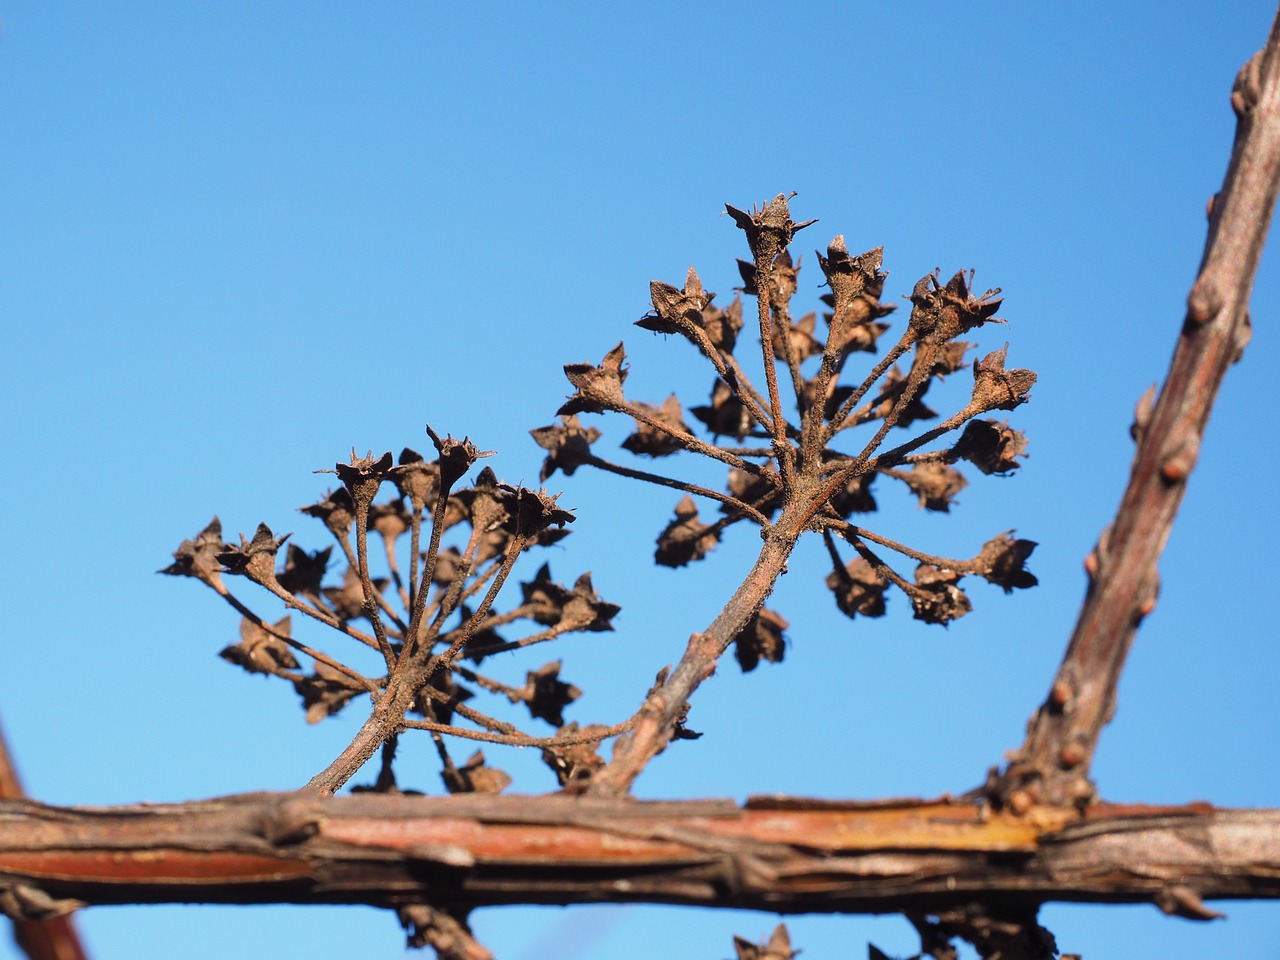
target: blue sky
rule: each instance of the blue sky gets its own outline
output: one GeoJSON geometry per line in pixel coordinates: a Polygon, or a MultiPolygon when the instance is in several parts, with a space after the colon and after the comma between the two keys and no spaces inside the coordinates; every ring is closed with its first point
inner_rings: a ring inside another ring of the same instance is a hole
{"type": "MultiPolygon", "coordinates": [[[[1115,508],[1132,453],[1127,428],[1138,396],[1164,372],[1203,242],[1205,201],[1221,185],[1234,125],[1227,98],[1236,69],[1263,43],[1273,14],[1266,4],[898,4],[630,3],[40,3],[0,0],[0,294],[5,465],[0,478],[9,548],[0,554],[8,636],[0,650],[0,714],[31,794],[57,804],[169,801],[300,785],[342,748],[357,716],[306,728],[291,692],[226,667],[215,654],[238,635],[234,614],[195,584],[153,574],[216,511],[231,534],[265,521],[314,549],[323,531],[295,512],[327,488],[312,472],[359,450],[429,449],[424,422],[501,452],[491,463],[504,480],[534,482],[542,456],[526,432],[550,422],[568,388],[561,365],[599,358],[625,337],[632,397],[703,402],[711,381],[685,345],[636,330],[653,278],[679,284],[691,263],[727,303],[746,247],[723,210],[792,191],[806,258],[796,305],[819,306],[815,249],[842,232],[854,251],[884,244],[888,301],[933,269],[976,268],[978,288],[1002,286],[1007,327],[983,330],[981,344],[1040,374],[1031,402],[1010,417],[1031,439],[1027,465],[1015,478],[973,478],[952,515],[923,514],[886,487],[872,527],[940,553],[966,554],[1009,527],[1040,544],[1030,564],[1042,586],[1010,596],[978,584],[972,614],[945,631],[912,622],[900,596],[882,621],[844,620],[821,587],[822,551],[807,544],[771,602],[791,621],[787,663],[742,676],[731,663],[699,693],[691,723],[705,738],[668,751],[637,785],[641,796],[742,796],[769,791],[858,799],[966,790],[1012,746],[1054,672],[1083,590],[1081,561],[1115,508]]],[[[1258,411],[1275,408],[1280,274],[1266,256],[1254,295],[1255,341],[1228,379],[1163,566],[1164,596],[1141,632],[1094,770],[1107,799],[1280,807],[1280,771],[1272,756],[1280,662],[1271,610],[1279,519],[1265,491],[1277,448],[1258,411]]],[[[553,482],[580,520],[550,563],[562,583],[589,569],[601,594],[624,607],[616,634],[591,634],[508,662],[514,677],[556,655],[587,692],[568,717],[614,723],[723,601],[754,556],[750,536],[736,530],[706,563],[678,573],[651,567],[652,539],[669,519],[673,497],[585,471],[553,482]]],[[[89,910],[80,923],[95,957],[186,957],[399,955],[402,941],[393,919],[371,910],[164,908],[89,910]]],[[[764,937],[776,918],[643,907],[480,912],[475,929],[499,957],[728,957],[731,933],[764,937]]],[[[1061,946],[1089,957],[1272,958],[1280,944],[1280,907],[1227,903],[1231,920],[1198,926],[1149,908],[1046,907],[1061,946]]],[[[862,955],[868,939],[894,954],[915,950],[908,926],[897,918],[797,918],[789,923],[806,960],[862,955]]],[[[438,790],[429,743],[405,746],[402,783],[438,790]]],[[[529,792],[553,787],[534,757],[488,751],[529,792]]],[[[606,453],[630,430],[603,418],[606,453]]]]}

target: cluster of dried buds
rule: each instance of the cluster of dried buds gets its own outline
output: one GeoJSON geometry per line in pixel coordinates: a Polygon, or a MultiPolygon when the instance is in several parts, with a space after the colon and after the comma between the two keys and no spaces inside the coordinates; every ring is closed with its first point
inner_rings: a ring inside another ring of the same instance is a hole
{"type": "MultiPolygon", "coordinates": [[[[855,354],[877,354],[895,305],[881,302],[887,274],[881,270],[883,247],[852,256],[838,235],[817,259],[830,292],[823,296],[823,332],[814,312],[793,320],[791,306],[801,266],[788,249],[795,233],[814,222],[795,223],[781,194],[757,210],[726,209],[746,235],[753,259],[739,262],[743,294],[757,301],[764,383],[753,381],[735,354],[744,323],[741,296],[722,309],[691,267],[682,288],[656,281],[650,287],[652,311],[636,323],[643,329],[684,338],[698,350],[715,372],[709,403],[690,408],[702,435],[690,426],[674,393],[659,405],[629,399],[623,390],[628,371],[621,342],[598,364],[570,364],[564,372],[576,391],[560,409],[560,422],[531,432],[546,452],[541,479],[587,466],[683,491],[672,520],[657,537],[656,563],[676,568],[705,557],[729,526],[743,521],[758,524],[764,535],[785,525],[787,536],[820,531],[834,566],[826,584],[845,615],[882,616],[890,587],[903,591],[920,621],[946,624],[971,610],[960,581],[965,576],[979,576],[1010,591],[1037,583],[1024,564],[1036,544],[1003,532],[966,560],[932,556],[854,523],[850,517],[877,510],[873,487],[880,477],[904,485],[924,509],[947,512],[968,481],[956,465],[963,460],[984,474],[1006,475],[1017,469],[1027,444],[1022,433],[987,414],[1012,410],[1026,400],[1036,375],[1027,369],[1005,369],[1006,347],[972,363],[973,384],[969,401],[944,419],[924,401],[931,384],[963,369],[972,344],[959,338],[996,318],[1000,290],[972,294],[972,273],[959,272],[943,283],[936,271],[920,279],[910,294],[911,314],[900,337],[859,380],[845,376],[855,354]],[[609,412],[632,418],[635,428],[620,445],[633,454],[656,459],[689,452],[716,460],[728,469],[724,488],[717,490],[606,460],[591,449],[602,431],[582,423],[578,415],[609,412]],[[909,579],[886,560],[886,550],[916,565],[909,579]],[[716,502],[720,516],[702,520],[694,496],[716,502]],[[895,428],[910,438],[886,443],[895,428]],[[846,561],[840,542],[854,554],[846,561]]],[[[785,618],[763,608],[737,636],[737,656],[744,669],[782,657],[785,618]]]]}
{"type": "MultiPolygon", "coordinates": [[[[430,730],[442,758],[444,783],[451,792],[498,792],[511,780],[477,753],[460,766],[453,763],[442,735],[543,748],[545,760],[566,784],[601,760],[593,754],[596,742],[617,730],[566,725],[562,712],[582,691],[561,679],[558,660],[526,673],[523,683],[506,683],[477,669],[485,657],[545,642],[569,633],[607,631],[620,608],[599,598],[587,573],[570,588],[554,582],[547,564],[521,586],[522,601],[501,612],[494,602],[521,554],[562,540],[573,517],[544,492],[502,484],[487,467],[467,486],[458,485],[482,454],[469,440],[441,439],[427,427],[439,455],[431,462],[407,448],[393,465],[392,455],[357,457],[335,467],[342,486],[300,511],[323,522],[346,562],[336,580],[329,576],[333,546],[308,553],[262,524],[238,545],[224,542],[217,517],[192,540],[183,541],[164,573],[193,577],[214,590],[242,615],[240,641],[223,649],[222,658],[250,672],[288,680],[300,696],[308,722],[319,722],[366,693],[374,704],[364,754],[383,747],[382,790],[394,786],[390,765],[396,736],[408,727],[430,730]],[[367,670],[293,638],[289,615],[270,623],[229,589],[225,576],[242,576],[274,596],[288,609],[344,635],[376,667],[367,670]],[[554,737],[536,737],[468,705],[479,691],[500,695],[560,730],[554,737]],[[381,541],[386,578],[370,576],[370,535],[381,541]],[[524,623],[523,635],[509,640],[504,634],[524,623]]],[[[356,770],[364,758],[356,756],[334,775],[331,787],[356,770]]]]}

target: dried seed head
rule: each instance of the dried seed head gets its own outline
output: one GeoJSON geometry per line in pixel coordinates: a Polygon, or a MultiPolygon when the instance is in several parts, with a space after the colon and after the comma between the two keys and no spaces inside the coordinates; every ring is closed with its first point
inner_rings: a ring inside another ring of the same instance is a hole
{"type": "Polygon", "coordinates": [[[915,588],[909,594],[913,607],[915,618],[925,622],[946,625],[971,611],[971,604],[967,596],[956,584],[960,578],[954,571],[945,570],[931,564],[921,563],[915,571],[915,588]]]}
{"type": "Polygon", "coordinates": [[[357,507],[368,507],[375,497],[382,481],[388,477],[393,465],[392,455],[389,451],[376,460],[370,452],[363,457],[358,457],[353,447],[350,464],[339,463],[335,465],[335,471],[347,490],[357,507]]]}
{"type": "Polygon", "coordinates": [[[355,518],[355,505],[347,489],[343,487],[326,494],[325,499],[313,504],[299,508],[299,512],[321,519],[329,531],[339,540],[345,540],[350,534],[355,518]]]}
{"type": "Polygon", "coordinates": [[[972,297],[969,285],[972,280],[972,271],[966,278],[965,271],[959,271],[944,285],[940,285],[937,270],[918,281],[910,297],[913,307],[908,325],[917,340],[940,345],[993,319],[1002,302],[999,288],[986,290],[980,297],[972,297]]]}
{"type": "Polygon", "coordinates": [[[1006,370],[1004,366],[1008,347],[1007,342],[1004,347],[990,353],[980,361],[976,361],[973,368],[975,381],[971,403],[981,411],[997,409],[1011,410],[1027,401],[1029,391],[1036,381],[1036,373],[1025,369],[1006,370]]]}
{"type": "Polygon", "coordinates": [[[788,621],[776,612],[762,607],[759,612],[751,618],[734,640],[736,658],[743,672],[753,671],[761,660],[773,663],[783,662],[785,652],[785,639],[782,632],[789,626],[788,621]]]}
{"type": "Polygon", "coordinates": [[[770,265],[789,244],[795,233],[818,221],[814,220],[798,223],[791,220],[788,205],[789,199],[796,194],[789,195],[779,194],[761,208],[753,207],[750,213],[726,204],[726,211],[734,220],[738,227],[746,233],[748,242],[757,265],[764,267],[770,265]]]}
{"type": "Polygon", "coordinates": [[[1038,585],[1038,579],[1025,568],[1025,563],[1038,544],[1033,541],[1013,538],[1012,531],[1006,531],[984,544],[975,561],[979,574],[989,582],[1002,588],[1007,594],[1016,589],[1025,589],[1038,585]]]}
{"type": "Polygon", "coordinates": [[[277,539],[265,523],[259,523],[252,540],[248,540],[241,534],[239,547],[231,547],[218,554],[218,559],[230,573],[243,575],[260,584],[276,584],[275,559],[278,550],[292,534],[287,534],[277,539]]]}
{"type": "Polygon", "coordinates": [[[835,570],[826,577],[826,585],[834,594],[838,608],[848,617],[853,618],[857,615],[875,618],[883,616],[886,611],[885,593],[889,586],[889,581],[875,570],[869,562],[857,556],[843,570],[835,570]]]}
{"type": "Polygon", "coordinates": [[[705,291],[695,270],[690,266],[683,289],[656,280],[650,282],[650,295],[653,311],[635,323],[640,328],[666,334],[681,334],[695,344],[701,342],[700,332],[705,331],[704,311],[708,311],[715,294],[705,291]]]}
{"type": "Polygon", "coordinates": [[[562,416],[582,412],[601,413],[610,409],[616,409],[625,404],[623,387],[628,371],[624,364],[625,356],[624,346],[622,341],[604,357],[600,366],[583,363],[564,365],[565,376],[577,390],[557,411],[562,416]]]}
{"type": "Polygon", "coordinates": [[[693,432],[683,421],[683,408],[673,392],[658,409],[639,402],[633,405],[649,412],[654,420],[668,428],[670,433],[648,422],[636,419],[636,430],[623,441],[621,446],[632,453],[656,457],[668,456],[687,448],[682,436],[692,438],[693,432]]]}
{"type": "Polygon", "coordinates": [[[537,444],[548,451],[539,474],[539,482],[544,482],[558,470],[563,471],[566,476],[570,476],[593,456],[589,446],[601,436],[601,431],[593,427],[584,427],[575,415],[561,417],[561,423],[531,430],[530,434],[537,444]]]}
{"type": "Polygon", "coordinates": [[[445,489],[450,489],[470,468],[476,460],[493,456],[495,451],[481,451],[466,437],[458,441],[448,434],[443,440],[436,434],[428,423],[425,429],[439,453],[438,461],[441,482],[445,489]]]}
{"type": "Polygon", "coordinates": [[[949,459],[963,459],[973,464],[984,474],[1006,475],[1022,466],[1016,458],[1026,456],[1027,441],[1023,432],[1010,428],[1007,422],[984,419],[969,421],[959,439],[947,454],[949,459]]]}
{"type": "Polygon", "coordinates": [[[662,566],[681,567],[691,562],[702,559],[719,542],[719,532],[699,521],[696,503],[686,494],[675,507],[675,519],[658,535],[655,562],[662,566]]]}
{"type": "Polygon", "coordinates": [[[231,547],[222,541],[222,530],[219,518],[215,515],[210,523],[193,539],[182,541],[178,549],[172,553],[175,562],[157,572],[168,575],[193,577],[221,591],[221,564],[217,557],[231,547]]]}

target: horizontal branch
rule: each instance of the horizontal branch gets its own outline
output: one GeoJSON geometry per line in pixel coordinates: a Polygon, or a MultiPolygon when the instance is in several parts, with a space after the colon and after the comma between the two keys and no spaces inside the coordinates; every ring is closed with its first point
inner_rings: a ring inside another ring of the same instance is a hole
{"type": "Polygon", "coordinates": [[[1217,810],[1206,804],[1178,807],[1094,805],[1084,817],[1060,809],[1036,808],[1021,817],[952,799],[849,803],[761,797],[740,806],[728,801],[658,802],[554,796],[417,797],[370,794],[329,798],[300,794],[255,794],[184,804],[61,809],[22,799],[0,801],[0,896],[7,904],[36,904],[43,913],[90,904],[182,902],[368,904],[391,907],[423,902],[454,911],[485,905],[644,902],[758,909],[781,913],[934,911],[974,900],[1035,904],[1047,901],[1151,902],[1188,916],[1212,916],[1201,899],[1280,898],[1280,810],[1217,810]]]}

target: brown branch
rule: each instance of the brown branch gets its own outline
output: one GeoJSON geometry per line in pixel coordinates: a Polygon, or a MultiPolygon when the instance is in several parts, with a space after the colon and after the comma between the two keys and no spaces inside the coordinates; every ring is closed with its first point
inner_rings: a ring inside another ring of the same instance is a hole
{"type": "MultiPolygon", "coordinates": [[[[43,918],[19,918],[14,920],[14,937],[19,946],[31,960],[87,960],[87,954],[80,940],[73,921],[69,916],[52,916],[43,918]]],[[[24,791],[1,729],[0,732],[0,800],[22,798],[24,791]]]]}
{"type": "Polygon", "coordinates": [[[1092,580],[1062,664],[1046,700],[1031,720],[1026,741],[992,792],[997,801],[1087,804],[1094,791],[1087,774],[1101,730],[1114,713],[1118,680],[1139,623],[1154,607],[1158,587],[1157,560],[1163,549],[1196,458],[1207,419],[1228,366],[1239,358],[1249,335],[1248,300],[1280,185],[1280,17],[1276,18],[1266,47],[1241,70],[1231,101],[1239,118],[1233,150],[1223,189],[1214,200],[1205,251],[1166,381],[1153,411],[1140,411],[1135,430],[1139,443],[1128,484],[1114,522],[1102,536],[1086,564],[1092,580]]]}
{"type": "Polygon", "coordinates": [[[760,610],[782,571],[799,535],[799,531],[786,532],[786,512],[777,524],[767,529],[763,546],[755,564],[742,583],[705,631],[691,636],[684,654],[675,668],[650,694],[637,712],[633,730],[617,740],[611,761],[593,775],[588,792],[597,796],[613,796],[625,793],[649,761],[664,749],[676,733],[689,707],[689,698],[701,683],[714,673],[719,658],[756,613],[760,610]]]}
{"type": "Polygon", "coordinates": [[[427,797],[366,795],[324,799],[300,794],[255,794],[187,804],[58,809],[27,800],[0,801],[0,887],[21,884],[53,898],[94,904],[170,902],[371,904],[390,908],[423,903],[455,913],[479,906],[520,903],[651,902],[788,912],[936,912],[979,898],[990,904],[1059,901],[1150,902],[1187,916],[1210,917],[1204,898],[1280,898],[1280,810],[1216,810],[1206,805],[1175,807],[1094,806],[1082,821],[1071,811],[1038,808],[1028,817],[992,813],[976,804],[948,799],[860,804],[766,798],[739,807],[728,801],[644,802],[547,796],[427,797]]]}

